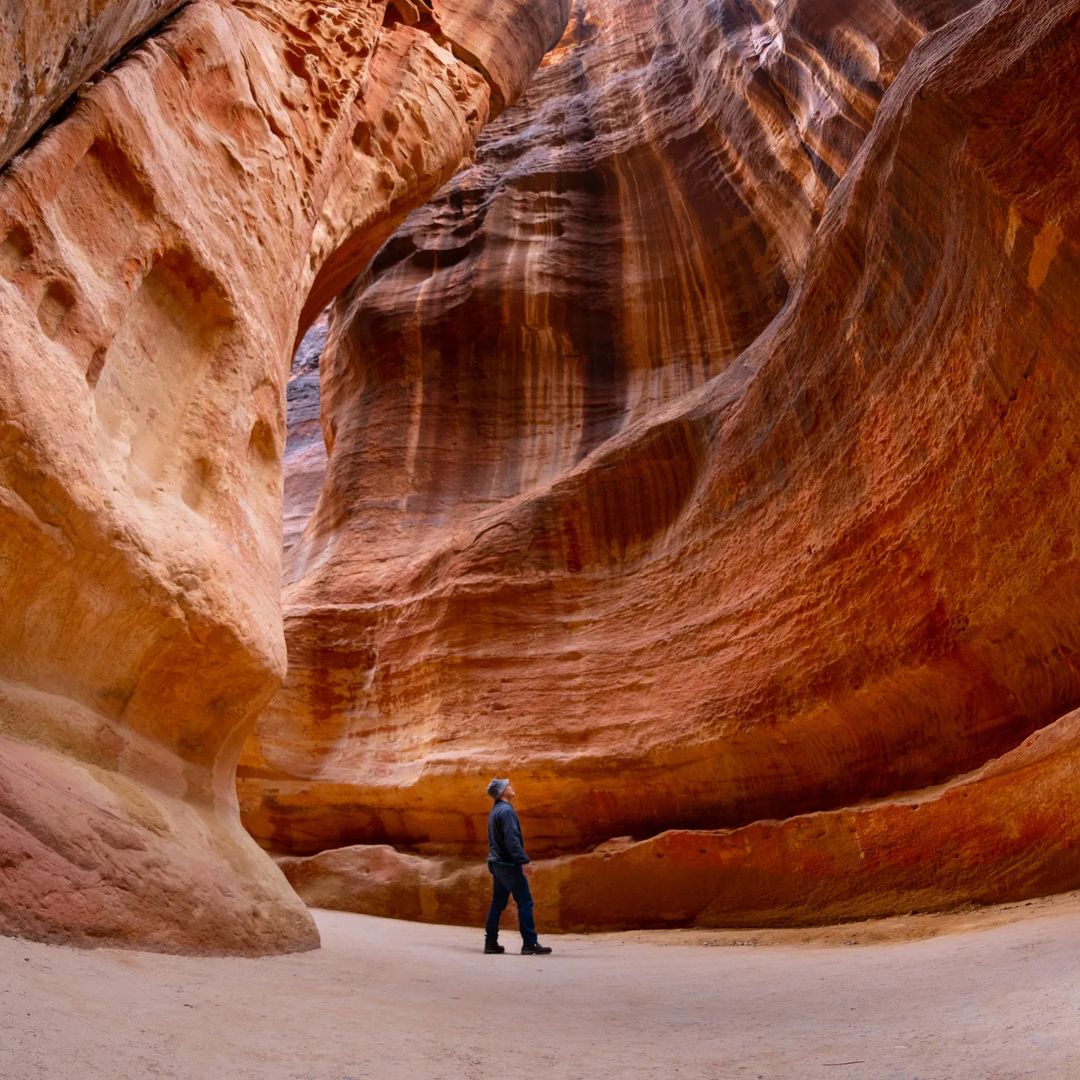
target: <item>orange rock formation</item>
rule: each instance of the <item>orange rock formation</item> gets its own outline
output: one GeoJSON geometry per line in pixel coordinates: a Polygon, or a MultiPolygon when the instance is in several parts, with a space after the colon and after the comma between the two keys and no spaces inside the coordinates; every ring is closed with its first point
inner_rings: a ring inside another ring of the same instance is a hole
{"type": "MultiPolygon", "coordinates": [[[[824,923],[974,903],[990,903],[1062,891],[1076,886],[1075,849],[1080,840],[1080,790],[1075,780],[1080,761],[1080,713],[1074,711],[974,774],[931,791],[839,810],[761,821],[731,831],[672,830],[640,843],[621,837],[584,854],[539,862],[531,878],[541,929],[585,930],[694,925],[723,927],[824,923]]],[[[311,905],[394,917],[482,925],[490,898],[490,876],[478,860],[423,858],[384,845],[333,848],[309,857],[280,859],[287,876],[311,905]]]]}
{"type": "Polygon", "coordinates": [[[589,0],[521,103],[486,130],[476,162],[400,230],[336,307],[323,360],[323,421],[329,454],[319,504],[287,557],[285,606],[290,672],[245,751],[239,779],[244,820],[265,845],[314,859],[286,860],[287,874],[313,902],[428,918],[476,920],[485,875],[452,860],[481,855],[487,775],[511,773],[521,794],[530,850],[553,860],[538,872],[541,900],[564,926],[824,920],[1080,885],[1069,820],[1077,751],[1075,714],[1020,745],[1080,703],[1078,301],[1080,54],[1076,0],[752,4],[589,0]]]}
{"type": "Polygon", "coordinates": [[[262,952],[312,947],[318,938],[303,906],[239,822],[234,765],[245,821],[308,901],[388,914],[477,922],[485,903],[483,783],[510,772],[521,792],[542,917],[564,928],[820,921],[1052,891],[1080,884],[1074,845],[1080,713],[1078,286],[1080,223],[1080,0],[578,0],[563,41],[528,82],[567,21],[567,0],[395,0],[314,5],[298,0],[49,0],[0,12],[0,910],[0,932],[191,951],[262,952]],[[287,358],[334,297],[298,359],[284,516],[281,511],[287,358]],[[480,130],[494,116],[472,165],[415,214],[471,155],[480,130]],[[285,635],[279,592],[285,526],[285,635]]]}
{"type": "Polygon", "coordinates": [[[399,222],[455,172],[488,116],[513,100],[566,21],[563,0],[305,3],[300,0],[193,0],[107,70],[101,64],[178,4],[148,0],[107,0],[90,5],[23,5],[4,16],[2,157],[22,149],[0,175],[0,720],[0,931],[75,942],[106,940],[163,949],[260,952],[311,947],[318,937],[306,910],[239,824],[233,776],[240,745],[286,669],[279,599],[284,381],[297,333],[368,260],[399,222]],[[53,116],[57,103],[90,74],[69,111],[53,116]],[[55,121],[27,146],[46,115],[55,121]]]}

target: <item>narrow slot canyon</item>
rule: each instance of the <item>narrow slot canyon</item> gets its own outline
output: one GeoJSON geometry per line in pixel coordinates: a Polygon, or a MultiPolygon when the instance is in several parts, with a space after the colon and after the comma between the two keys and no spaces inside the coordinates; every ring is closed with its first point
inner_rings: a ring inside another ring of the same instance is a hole
{"type": "Polygon", "coordinates": [[[1074,976],[1043,947],[1076,933],[1080,867],[1080,0],[98,0],[0,11],[0,952],[16,1021],[1,1077],[66,1077],[87,1046],[86,1076],[473,1077],[498,1064],[467,1023],[457,1049],[455,1009],[491,1009],[491,952],[488,781],[513,780],[539,930],[556,948],[495,977],[519,1027],[543,1016],[542,1076],[614,1076],[760,1077],[1070,1077],[1078,1066],[1075,1009],[1038,1010],[1074,976]],[[732,987],[708,1006],[744,1018],[774,1002],[784,1021],[774,1034],[711,1035],[693,993],[718,978],[732,987]],[[155,1019],[121,1052],[95,1039],[96,1009],[144,994],[155,1019]],[[229,1015],[206,1047],[163,1039],[176,1010],[217,1004],[229,1015]],[[271,1032],[286,1023],[273,972],[296,982],[311,1076],[271,1032]],[[337,1016],[359,970],[369,1031],[322,1040],[317,1016],[337,1016]],[[818,1037],[858,997],[882,1011],[851,1040],[818,1037]],[[947,977],[905,1030],[904,997],[939,962],[947,977]],[[796,1014],[826,973],[831,981],[809,1028],[796,1014]],[[431,1017],[430,1037],[402,1050],[408,1016],[431,1017]],[[962,991],[965,962],[989,973],[986,994],[962,991]],[[992,1052],[977,1045],[990,1017],[1011,1033],[992,1052]],[[591,993],[553,966],[564,956],[597,984],[591,993]],[[946,1066],[907,1044],[943,1038],[946,1066]],[[246,1012],[235,991],[249,969],[258,988],[246,1012]],[[437,972],[414,985],[393,973],[397,964],[437,972]],[[688,1053],[668,1037],[687,1008],[688,1053]],[[895,994],[873,984],[895,969],[895,994]]]}

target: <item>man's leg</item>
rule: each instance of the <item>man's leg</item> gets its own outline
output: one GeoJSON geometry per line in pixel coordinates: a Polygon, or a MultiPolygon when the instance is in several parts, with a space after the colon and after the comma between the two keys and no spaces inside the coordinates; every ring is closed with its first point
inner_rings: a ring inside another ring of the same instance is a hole
{"type": "Polygon", "coordinates": [[[489,867],[492,877],[493,890],[491,903],[485,926],[485,943],[492,946],[497,943],[500,917],[508,903],[510,892],[501,880],[494,868],[489,867]]]}
{"type": "Polygon", "coordinates": [[[513,876],[512,880],[508,882],[518,910],[519,929],[523,940],[523,944],[527,946],[536,945],[538,940],[534,922],[533,901],[528,881],[521,867],[516,867],[511,872],[513,876]]]}

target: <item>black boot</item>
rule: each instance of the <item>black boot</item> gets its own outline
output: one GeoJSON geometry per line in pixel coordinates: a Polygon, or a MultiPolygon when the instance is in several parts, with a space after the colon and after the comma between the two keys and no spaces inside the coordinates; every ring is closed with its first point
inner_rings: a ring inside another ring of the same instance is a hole
{"type": "Polygon", "coordinates": [[[551,954],[553,950],[549,947],[542,946],[539,942],[529,945],[523,945],[521,951],[521,955],[546,955],[551,954]]]}
{"type": "Polygon", "coordinates": [[[505,953],[505,948],[497,943],[497,941],[485,940],[484,951],[485,954],[501,954],[505,953]]]}

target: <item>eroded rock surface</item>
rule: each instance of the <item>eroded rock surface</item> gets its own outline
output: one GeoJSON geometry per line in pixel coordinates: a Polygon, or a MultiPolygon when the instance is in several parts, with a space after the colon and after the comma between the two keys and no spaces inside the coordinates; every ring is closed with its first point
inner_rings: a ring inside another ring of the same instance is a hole
{"type": "MultiPolygon", "coordinates": [[[[478,29],[477,4],[456,0],[434,14],[425,3],[311,5],[294,0],[194,0],[82,93],[73,107],[0,175],[0,690],[0,931],[74,942],[101,941],[179,950],[260,952],[311,947],[318,938],[304,907],[239,825],[232,773],[242,740],[286,670],[279,597],[284,384],[295,339],[342,279],[362,268],[404,215],[443,184],[468,154],[491,110],[514,96],[566,20],[560,1],[495,4],[498,39],[478,29]]],[[[29,111],[11,97],[6,146],[18,145],[60,88],[170,6],[134,2],[74,6],[42,37],[37,28],[55,4],[17,18],[18,71],[53,70],[29,111]],[[65,33],[78,60],[56,68],[53,58],[65,33]]]]}
{"type": "MultiPolygon", "coordinates": [[[[536,855],[581,852],[611,837],[657,837],[618,855],[623,907],[599,891],[559,884],[564,925],[653,922],[657,851],[677,850],[689,869],[661,884],[670,919],[812,919],[1073,886],[1067,832],[1050,829],[1069,764],[1043,778],[1038,868],[1021,870],[1024,828],[1001,836],[999,799],[984,784],[957,792],[971,818],[968,876],[941,868],[951,809],[908,831],[911,846],[883,844],[872,889],[852,885],[865,856],[842,842],[855,803],[947,781],[1009,751],[1080,702],[1077,390],[1078,46],[1076,2],[700,4],[642,2],[578,6],[569,33],[519,105],[486,131],[476,164],[405,225],[336,310],[323,363],[323,414],[330,454],[321,501],[287,563],[286,620],[291,670],[246,752],[239,786],[247,823],[264,843],[298,855],[351,844],[394,845],[414,854],[354,853],[353,868],[382,867],[366,911],[402,906],[432,918],[465,911],[468,888],[438,865],[417,868],[416,855],[480,856],[487,775],[513,774],[536,855]],[[832,811],[814,848],[800,814],[832,811]],[[751,829],[758,877],[737,872],[751,829]],[[900,887],[916,854],[929,862],[917,886],[900,887]],[[804,896],[780,879],[794,865],[794,881],[827,883],[804,896]]],[[[318,856],[341,870],[345,851],[318,856]]]]}
{"type": "Polygon", "coordinates": [[[177,10],[185,0],[8,0],[0,10],[0,165],[12,158],[85,80],[100,77],[104,65],[134,41],[177,10]]]}

